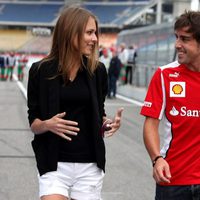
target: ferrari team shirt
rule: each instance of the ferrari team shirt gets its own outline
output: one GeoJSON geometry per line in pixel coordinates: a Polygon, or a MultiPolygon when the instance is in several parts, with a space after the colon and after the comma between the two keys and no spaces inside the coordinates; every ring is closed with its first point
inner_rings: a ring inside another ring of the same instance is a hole
{"type": "Polygon", "coordinates": [[[159,67],[155,73],[150,83],[148,91],[141,112],[142,115],[163,120],[164,128],[164,139],[163,146],[161,150],[161,154],[169,164],[172,177],[170,185],[183,185],[200,184],[200,72],[196,72],[189,70],[185,65],[174,62],[165,66],[159,67]]]}

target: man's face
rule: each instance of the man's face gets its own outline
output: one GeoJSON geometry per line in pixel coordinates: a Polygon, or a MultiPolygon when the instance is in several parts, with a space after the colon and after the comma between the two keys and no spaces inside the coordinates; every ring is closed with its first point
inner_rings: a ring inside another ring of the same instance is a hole
{"type": "Polygon", "coordinates": [[[185,27],[177,30],[175,30],[175,34],[176,38],[175,47],[177,51],[178,58],[178,62],[182,64],[186,64],[188,66],[192,66],[196,64],[200,65],[200,45],[193,36],[193,34],[187,32],[188,28],[189,27],[185,27]]]}

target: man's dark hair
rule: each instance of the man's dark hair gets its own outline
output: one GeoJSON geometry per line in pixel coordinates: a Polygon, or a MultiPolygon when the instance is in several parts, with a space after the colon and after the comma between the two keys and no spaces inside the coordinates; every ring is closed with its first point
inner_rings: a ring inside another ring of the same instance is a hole
{"type": "Polygon", "coordinates": [[[194,38],[196,39],[199,44],[200,42],[200,12],[198,11],[185,11],[185,13],[184,13],[178,17],[174,25],[174,30],[178,30],[184,28],[184,27],[188,27],[187,33],[192,33],[194,38]]]}

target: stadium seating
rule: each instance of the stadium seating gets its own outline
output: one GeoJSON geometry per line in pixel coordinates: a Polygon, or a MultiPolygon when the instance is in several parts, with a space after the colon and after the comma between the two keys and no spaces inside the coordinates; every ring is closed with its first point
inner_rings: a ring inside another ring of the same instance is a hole
{"type": "MultiPolygon", "coordinates": [[[[64,0],[55,1],[51,0],[45,1],[36,1],[35,3],[26,1],[20,0],[16,1],[8,2],[4,1],[0,2],[0,23],[11,26],[25,26],[32,27],[34,30],[42,27],[38,26],[44,26],[50,27],[54,26],[58,15],[60,11],[65,5],[64,0]]],[[[93,12],[98,18],[100,23],[100,27],[107,28],[111,27],[111,28],[115,27],[117,29],[121,28],[124,22],[133,15],[139,11],[147,4],[148,4],[148,0],[138,1],[140,0],[128,1],[117,0],[103,1],[96,1],[81,1],[80,5],[93,12]]],[[[27,38],[27,33],[28,32],[24,31],[24,40],[20,39],[19,34],[16,34],[15,44],[10,46],[11,42],[8,38],[8,45],[4,45],[4,41],[0,45],[1,50],[6,50],[13,49],[19,51],[37,52],[42,53],[47,53],[50,49],[50,37],[43,37],[36,35],[38,34],[33,35],[29,34],[30,38],[27,38]]],[[[108,45],[115,42],[117,37],[115,32],[114,37],[113,34],[102,35],[101,40],[102,43],[108,43],[108,45]]],[[[11,30],[8,34],[13,34],[11,30]]]]}
{"type": "Polygon", "coordinates": [[[32,39],[32,35],[31,33],[24,30],[0,30],[0,51],[8,51],[12,50],[17,51],[19,49],[29,41],[32,39]]]}
{"type": "Polygon", "coordinates": [[[34,37],[23,45],[19,50],[21,52],[27,52],[33,54],[46,54],[50,51],[51,45],[51,43],[52,37],[48,37],[36,36],[38,37],[34,37]]]}
{"type": "MultiPolygon", "coordinates": [[[[66,4],[62,1],[55,1],[51,3],[51,1],[45,2],[37,2],[39,3],[27,2],[27,1],[23,3],[18,1],[10,3],[6,3],[0,2],[0,23],[3,22],[5,23],[10,22],[14,22],[19,25],[23,24],[30,25],[35,24],[42,23],[46,25],[53,26],[58,15],[61,9],[66,4]]],[[[118,25],[122,25],[125,20],[136,13],[140,8],[144,6],[147,1],[143,1],[140,3],[133,3],[132,1],[128,1],[125,3],[122,1],[116,1],[112,3],[108,1],[103,2],[97,1],[89,1],[80,3],[80,5],[93,12],[98,18],[100,22],[101,27],[109,25],[113,26],[118,27],[118,25]]]]}
{"type": "Polygon", "coordinates": [[[35,22],[46,23],[50,23],[56,18],[59,13],[59,9],[64,5],[62,4],[36,4],[30,3],[26,4],[12,3],[0,3],[1,13],[0,17],[0,21],[4,21],[5,22],[9,21],[16,22],[35,22]]]}
{"type": "Polygon", "coordinates": [[[99,19],[101,24],[107,24],[112,23],[112,21],[118,17],[123,11],[128,8],[128,6],[116,5],[115,6],[111,5],[90,5],[86,4],[88,5],[84,5],[85,8],[92,11],[96,15],[97,15],[99,19]]]}

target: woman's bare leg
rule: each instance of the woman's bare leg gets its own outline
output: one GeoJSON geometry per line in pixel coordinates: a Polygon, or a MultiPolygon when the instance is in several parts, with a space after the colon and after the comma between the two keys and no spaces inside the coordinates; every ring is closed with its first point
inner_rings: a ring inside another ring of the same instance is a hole
{"type": "Polygon", "coordinates": [[[70,200],[68,198],[62,195],[56,194],[52,195],[46,195],[41,197],[41,200],[70,200]]]}

